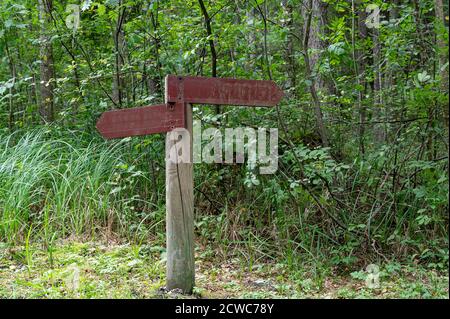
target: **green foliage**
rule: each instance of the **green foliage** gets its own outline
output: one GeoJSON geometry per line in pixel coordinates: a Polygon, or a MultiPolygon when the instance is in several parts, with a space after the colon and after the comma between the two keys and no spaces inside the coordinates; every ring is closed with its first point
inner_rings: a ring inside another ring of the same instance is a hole
{"type": "Polygon", "coordinates": [[[149,181],[133,164],[125,164],[128,159],[122,155],[127,145],[123,142],[110,144],[89,142],[82,136],[63,133],[58,139],[54,136],[59,134],[51,128],[39,129],[23,134],[19,132],[2,139],[0,178],[2,185],[0,192],[0,201],[2,209],[0,216],[0,235],[11,242],[19,242],[32,221],[34,236],[44,236],[48,242],[53,240],[54,232],[63,237],[71,234],[96,233],[99,228],[105,227],[114,220],[118,231],[124,226],[128,233],[130,220],[136,220],[136,216],[147,204],[146,199],[140,199],[138,193],[129,198],[128,193],[134,193],[136,189],[136,181],[139,180],[143,186],[149,181]]]}
{"type": "MultiPolygon", "coordinates": [[[[212,34],[208,35],[198,1],[101,0],[95,1],[54,1],[51,21],[43,24],[36,1],[1,0],[0,8],[0,240],[10,245],[42,241],[51,266],[55,266],[55,241],[73,236],[125,238],[139,246],[152,239],[160,247],[164,239],[164,139],[157,135],[106,142],[101,140],[94,127],[99,115],[106,110],[147,105],[163,102],[164,76],[170,74],[211,76],[212,71],[211,39],[217,54],[217,76],[274,80],[286,93],[278,109],[222,107],[219,115],[209,106],[196,106],[193,115],[207,126],[279,127],[279,170],[271,176],[256,175],[254,170],[243,165],[213,165],[199,164],[195,166],[196,230],[203,257],[238,258],[246,269],[254,269],[261,261],[275,261],[288,268],[296,285],[310,291],[322,285],[327,275],[353,273],[360,280],[359,271],[371,262],[387,262],[385,272],[398,271],[394,263],[414,263],[440,273],[448,268],[448,82],[448,4],[444,5],[445,22],[436,17],[435,1],[425,0],[410,2],[314,0],[312,4],[321,4],[314,10],[307,10],[305,1],[204,1],[210,16],[212,34]],[[44,43],[52,47],[54,71],[52,78],[55,122],[42,124],[42,91],[49,83],[41,83],[44,43]],[[80,27],[74,31],[66,26],[67,5],[80,3],[80,27]],[[381,8],[380,28],[370,28],[360,14],[377,5],[381,8]],[[325,147],[317,125],[321,116],[331,145],[325,147]],[[305,36],[308,14],[320,10],[311,19],[311,26],[320,30],[305,36]],[[299,271],[308,268],[309,282],[299,271]]],[[[418,284],[401,293],[406,297],[431,297],[436,291],[418,284]]],[[[128,265],[108,266],[112,258],[100,259],[97,271],[125,273],[128,265]]],[[[35,271],[33,251],[26,250],[13,256],[35,271]]],[[[97,288],[86,283],[84,296],[95,296],[97,288]]],[[[293,288],[281,282],[277,289],[284,293],[293,288]]],[[[341,295],[346,298],[354,294],[343,288],[341,295]]],[[[108,290],[108,283],[101,283],[100,291],[108,290]]],[[[57,281],[65,277],[56,271],[57,281]]]]}

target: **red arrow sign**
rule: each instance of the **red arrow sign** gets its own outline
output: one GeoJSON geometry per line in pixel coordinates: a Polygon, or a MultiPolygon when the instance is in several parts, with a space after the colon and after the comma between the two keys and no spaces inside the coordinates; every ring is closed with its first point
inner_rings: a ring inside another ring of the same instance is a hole
{"type": "Polygon", "coordinates": [[[185,127],[184,112],[184,107],[180,104],[162,104],[143,107],[126,109],[114,110],[103,113],[98,121],[96,126],[101,135],[108,139],[150,134],[167,132],[177,127],[185,127]]]}
{"type": "Polygon", "coordinates": [[[177,102],[181,100],[187,103],[233,105],[258,106],[274,106],[279,103],[283,95],[283,93],[273,81],[251,80],[245,80],[229,78],[217,78],[181,76],[168,75],[166,78],[166,102],[177,102]]]}
{"type": "Polygon", "coordinates": [[[191,77],[168,75],[166,79],[166,104],[156,105],[138,108],[115,110],[103,113],[97,123],[97,130],[107,139],[167,132],[178,127],[185,127],[185,103],[257,106],[275,106],[281,100],[283,93],[273,81],[249,80],[226,78],[191,77]]]}

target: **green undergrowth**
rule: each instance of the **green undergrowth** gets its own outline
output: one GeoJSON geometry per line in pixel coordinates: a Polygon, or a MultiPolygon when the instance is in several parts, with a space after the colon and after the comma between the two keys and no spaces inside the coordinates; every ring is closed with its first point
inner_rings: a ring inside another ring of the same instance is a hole
{"type": "MultiPolygon", "coordinates": [[[[385,155],[379,155],[374,162],[368,161],[345,166],[331,159],[326,148],[312,150],[301,146],[297,155],[303,158],[303,168],[292,162],[291,153],[285,152],[280,158],[280,171],[269,178],[249,175],[246,166],[211,166],[200,164],[195,166],[195,235],[197,239],[197,297],[285,297],[300,298],[317,297],[344,298],[373,297],[430,298],[446,296],[449,292],[444,286],[448,269],[448,214],[444,212],[448,202],[448,180],[440,166],[426,161],[402,175],[414,174],[414,180],[405,179],[400,193],[391,197],[389,182],[385,183],[385,155]],[[370,263],[380,266],[380,289],[368,289],[365,284],[366,268],[370,263]],[[287,164],[293,169],[305,172],[304,186],[285,177],[287,164]],[[374,166],[381,157],[383,161],[380,169],[374,166]],[[375,191],[370,183],[381,186],[375,191]],[[317,174],[329,181],[328,186],[317,174]]],[[[164,292],[165,193],[163,138],[159,136],[105,142],[98,136],[82,131],[59,130],[56,126],[45,126],[28,132],[22,131],[4,135],[0,140],[0,241],[2,245],[0,260],[0,296],[10,298],[61,298],[65,297],[94,298],[172,298],[164,292]]]]}
{"type": "Polygon", "coordinates": [[[132,245],[127,243],[88,242],[70,241],[56,241],[50,255],[47,248],[39,244],[12,247],[6,244],[0,244],[0,298],[7,298],[448,298],[448,275],[416,265],[405,265],[394,263],[380,265],[379,288],[370,288],[366,286],[367,273],[363,269],[349,274],[339,275],[330,270],[322,279],[314,278],[307,269],[289,269],[288,265],[281,263],[258,263],[251,266],[242,258],[232,258],[225,261],[202,257],[200,246],[196,250],[196,285],[193,296],[184,296],[164,290],[165,278],[165,249],[157,244],[132,245]]]}

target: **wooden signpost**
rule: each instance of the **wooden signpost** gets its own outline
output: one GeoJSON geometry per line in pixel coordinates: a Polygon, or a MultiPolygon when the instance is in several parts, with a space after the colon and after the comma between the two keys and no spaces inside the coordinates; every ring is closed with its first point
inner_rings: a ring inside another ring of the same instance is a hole
{"type": "Polygon", "coordinates": [[[176,146],[176,141],[171,133],[166,135],[166,227],[167,249],[167,290],[180,289],[185,293],[191,293],[195,283],[194,246],[194,217],[192,146],[192,104],[205,104],[259,106],[275,106],[281,99],[283,94],[273,81],[248,80],[167,75],[165,86],[165,104],[134,108],[109,111],[102,114],[97,123],[97,128],[101,135],[107,139],[169,132],[177,128],[185,128],[190,135],[189,146],[189,162],[170,161],[171,150],[176,146]]]}

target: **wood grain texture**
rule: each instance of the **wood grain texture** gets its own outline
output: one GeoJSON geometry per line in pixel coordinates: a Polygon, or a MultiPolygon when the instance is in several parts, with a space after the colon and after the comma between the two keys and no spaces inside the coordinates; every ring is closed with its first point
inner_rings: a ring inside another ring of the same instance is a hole
{"type": "Polygon", "coordinates": [[[182,98],[184,102],[195,104],[237,105],[248,106],[274,106],[278,104],[283,96],[283,92],[278,87],[275,82],[264,80],[251,80],[228,78],[219,78],[169,75],[166,78],[165,96],[166,102],[178,102],[180,99],[180,86],[182,86],[182,98]]]}
{"type": "Polygon", "coordinates": [[[121,109],[104,112],[99,119],[96,126],[101,135],[108,139],[144,135],[167,132],[175,128],[184,127],[185,123],[184,114],[184,105],[171,105],[162,104],[135,108],[121,109]]]}
{"type": "Polygon", "coordinates": [[[166,141],[166,225],[167,247],[167,289],[171,290],[176,288],[180,289],[185,293],[191,293],[195,283],[194,246],[194,209],[193,186],[192,142],[192,107],[188,103],[185,108],[186,128],[190,135],[189,141],[190,157],[189,163],[183,163],[177,164],[169,160],[170,150],[174,147],[176,142],[170,139],[170,133],[167,134],[166,141]]]}

